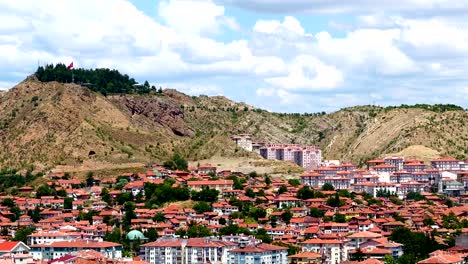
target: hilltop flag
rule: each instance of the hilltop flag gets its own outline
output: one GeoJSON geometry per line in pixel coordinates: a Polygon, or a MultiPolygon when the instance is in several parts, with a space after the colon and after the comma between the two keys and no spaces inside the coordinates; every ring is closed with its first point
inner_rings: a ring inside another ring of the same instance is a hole
{"type": "Polygon", "coordinates": [[[73,63],[72,61],[70,65],[69,63],[69,66],[66,68],[69,69],[73,68],[73,63]]]}

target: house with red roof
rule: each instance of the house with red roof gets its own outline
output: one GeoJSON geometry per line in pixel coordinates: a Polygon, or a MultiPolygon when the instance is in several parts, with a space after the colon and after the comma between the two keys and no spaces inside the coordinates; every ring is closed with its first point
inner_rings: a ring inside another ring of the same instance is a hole
{"type": "Polygon", "coordinates": [[[436,168],[440,170],[459,170],[460,168],[460,160],[456,159],[452,157],[442,157],[440,158],[431,160],[431,166],[432,168],[436,168]]]}
{"type": "Polygon", "coordinates": [[[241,247],[229,251],[228,263],[233,264],[256,263],[265,263],[286,264],[288,263],[287,252],[287,248],[279,246],[268,244],[262,243],[255,246],[251,246],[241,247]]]}
{"type": "Polygon", "coordinates": [[[187,184],[191,191],[192,190],[199,191],[205,188],[215,189],[219,191],[221,193],[224,191],[228,191],[233,189],[233,180],[209,180],[205,181],[188,181],[187,184]]]}
{"type": "Polygon", "coordinates": [[[19,254],[28,254],[30,249],[27,245],[20,241],[3,241],[5,242],[0,242],[0,256],[6,255],[7,254],[11,256],[13,256],[19,254]]]}
{"type": "Polygon", "coordinates": [[[325,256],[326,261],[325,263],[329,264],[336,263],[340,263],[340,262],[348,259],[348,248],[343,241],[336,239],[329,239],[313,238],[305,241],[301,243],[303,253],[304,252],[310,252],[322,254],[325,256]]]}
{"type": "Polygon", "coordinates": [[[48,244],[40,244],[32,245],[30,252],[35,260],[50,260],[55,259],[74,252],[82,250],[93,250],[98,252],[104,255],[108,258],[113,259],[118,259],[122,258],[122,245],[120,244],[104,241],[99,242],[87,240],[73,240],[71,241],[59,241],[48,244]]]}

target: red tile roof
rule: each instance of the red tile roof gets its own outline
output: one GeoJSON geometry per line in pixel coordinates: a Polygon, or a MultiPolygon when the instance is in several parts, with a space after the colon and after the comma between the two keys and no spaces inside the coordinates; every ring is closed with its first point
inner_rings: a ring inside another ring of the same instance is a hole
{"type": "Polygon", "coordinates": [[[20,242],[14,241],[16,242],[12,242],[9,241],[5,242],[1,242],[0,245],[0,251],[10,251],[14,249],[20,242]]]}

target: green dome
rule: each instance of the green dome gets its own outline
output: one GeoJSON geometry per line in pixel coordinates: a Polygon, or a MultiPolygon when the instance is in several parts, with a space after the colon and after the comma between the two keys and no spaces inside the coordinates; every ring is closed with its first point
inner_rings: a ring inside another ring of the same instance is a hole
{"type": "Polygon", "coordinates": [[[127,235],[127,238],[132,241],[135,240],[143,240],[147,239],[143,234],[141,231],[135,230],[130,231],[127,235]]]}

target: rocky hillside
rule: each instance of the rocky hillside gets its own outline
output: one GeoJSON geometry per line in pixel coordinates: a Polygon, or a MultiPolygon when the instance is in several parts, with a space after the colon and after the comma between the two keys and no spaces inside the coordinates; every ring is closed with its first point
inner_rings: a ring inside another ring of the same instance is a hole
{"type": "MultiPolygon", "coordinates": [[[[104,96],[77,85],[52,82],[45,83],[29,78],[0,96],[0,167],[23,168],[32,166],[43,169],[63,165],[78,165],[91,160],[117,164],[136,162],[159,162],[168,158],[174,152],[178,152],[193,160],[201,160],[216,156],[259,158],[254,154],[237,149],[230,139],[230,135],[237,133],[251,133],[258,140],[267,142],[315,144],[322,147],[326,159],[342,159],[358,162],[385,154],[407,150],[419,146],[442,155],[449,155],[466,159],[468,155],[468,111],[436,111],[410,107],[384,108],[369,106],[348,108],[329,114],[302,115],[270,113],[242,103],[236,103],[224,97],[191,97],[173,90],[165,90],[162,94],[142,95],[112,95],[104,96]]],[[[404,155],[412,155],[411,151],[406,151],[404,155]]]]}

